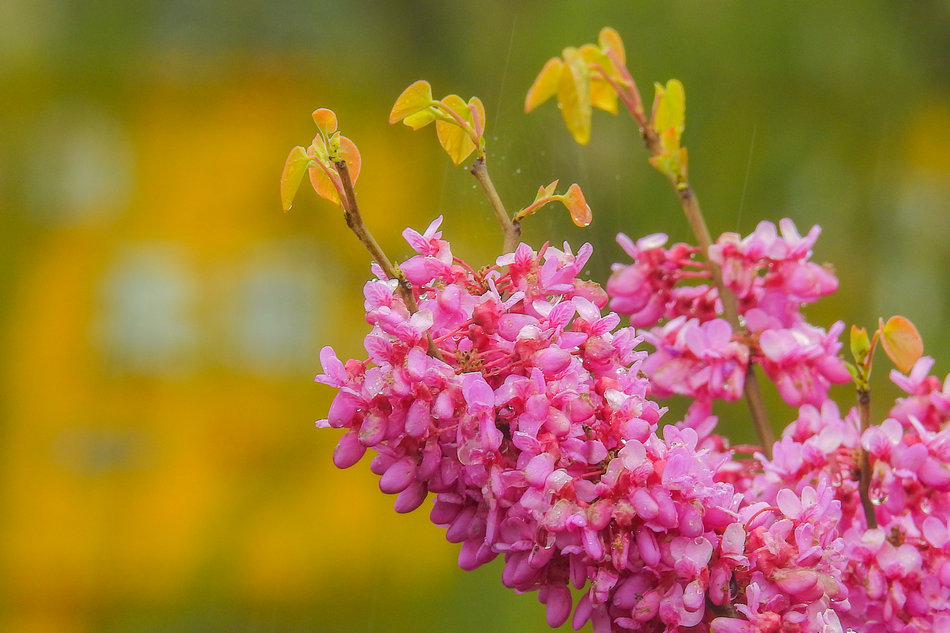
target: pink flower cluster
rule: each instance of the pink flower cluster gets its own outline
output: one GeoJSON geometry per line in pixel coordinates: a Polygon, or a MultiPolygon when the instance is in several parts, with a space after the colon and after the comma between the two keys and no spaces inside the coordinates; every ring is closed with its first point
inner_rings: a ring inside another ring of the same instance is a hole
{"type": "Polygon", "coordinates": [[[698,249],[678,243],[665,250],[666,236],[658,233],[634,242],[622,234],[617,240],[635,263],[615,266],[607,287],[613,310],[630,316],[632,325],[645,328],[664,322],[643,335],[656,350],[643,365],[659,398],[678,393],[699,400],[719,399],[736,400],[741,396],[749,363],[758,363],[775,383],[784,401],[793,406],[809,403],[817,405],[826,399],[830,384],[848,382],[850,377],[838,356],[843,322],[836,323],[827,331],[808,323],[800,312],[802,306],[836,290],[838,282],[831,271],[808,260],[820,230],[816,226],[803,238],[788,219],[780,221],[781,232],[771,222],[763,222],[746,239],[731,233],[723,234],[710,249],[710,259],[720,265],[724,284],[735,294],[746,333],[733,333],[731,325],[722,318],[723,308],[715,288],[705,281],[710,275],[707,265],[694,259],[698,249]]]}
{"type": "Polygon", "coordinates": [[[838,579],[848,590],[848,600],[835,608],[842,624],[864,633],[915,633],[950,630],[950,552],[950,429],[935,431],[925,428],[911,412],[909,401],[914,401],[917,412],[931,411],[932,398],[941,403],[938,380],[926,374],[933,360],[923,357],[909,377],[898,374],[891,375],[895,382],[910,393],[892,409],[908,416],[904,422],[892,416],[860,435],[855,409],[842,419],[834,402],[826,401],[819,410],[809,404],[802,407],[798,418],[784,430],[782,439],[775,444],[772,461],[759,456],[765,470],[758,474],[747,470],[748,480],[734,483],[748,495],[774,501],[789,490],[801,491],[806,482],[821,482],[832,490],[843,511],[836,527],[847,563],[838,579]],[[868,530],[859,498],[857,475],[858,445],[868,453],[872,469],[869,494],[879,527],[868,530]]]}
{"type": "Polygon", "coordinates": [[[552,627],[570,620],[576,629],[590,622],[595,632],[702,633],[919,633],[950,630],[950,383],[929,375],[934,361],[923,357],[907,376],[893,371],[890,378],[904,391],[882,423],[860,432],[855,408],[843,416],[827,395],[829,382],[842,382],[837,323],[828,332],[807,324],[798,309],[835,288],[831,272],[807,261],[818,229],[803,238],[784,220],[781,234],[764,222],[751,237],[722,236],[712,254],[738,297],[746,331],[736,334],[723,318],[714,288],[680,284],[709,277],[691,246],[664,248],[665,238],[654,236],[635,242],[620,238],[635,263],[616,267],[608,287],[613,308],[630,314],[656,349],[652,354],[635,349],[642,339],[613,312],[603,313],[609,296],[598,284],[578,278],[593,249],[519,248],[478,272],[454,256],[438,230],[441,218],[421,234],[408,228],[403,234],[417,254],[399,267],[412,287],[418,310],[408,310],[394,281],[380,272],[364,288],[366,316],[372,328],[365,338],[366,359],[342,362],[328,346],[320,353],[325,372],[316,379],[338,390],[327,415],[317,426],[344,429],[333,458],[341,469],[356,464],[370,448],[381,491],[396,495],[395,510],[409,513],[435,494],[430,517],[460,549],[459,566],[470,570],[503,555],[502,583],[520,592],[537,591],[552,627]],[[749,364],[759,362],[799,413],[773,448],[773,458],[736,459],[723,438],[713,434],[712,400],[738,398],[749,364]],[[659,427],[664,410],[652,398],[676,393],[694,399],[685,421],[659,427]],[[859,492],[858,469],[862,449],[871,462],[870,494],[879,527],[868,530],[859,492]]]}
{"type": "MultiPolygon", "coordinates": [[[[608,297],[598,285],[577,278],[592,252],[587,244],[578,253],[547,247],[536,253],[525,245],[479,272],[454,258],[435,221],[423,235],[408,229],[404,234],[417,254],[400,266],[413,288],[419,311],[410,314],[392,281],[378,276],[365,285],[368,359],[341,362],[329,347],[320,354],[325,371],[316,379],[338,390],[323,426],[345,429],[333,457],[338,467],[352,466],[371,448],[375,454],[371,466],[384,493],[396,494],[396,511],[411,512],[434,492],[431,520],[446,529],[446,539],[460,543],[459,565],[467,570],[504,555],[503,584],[519,591],[537,591],[551,625],[592,623],[596,633],[702,631],[721,633],[838,632],[861,623],[855,614],[872,614],[873,631],[923,631],[919,624],[946,610],[950,585],[947,456],[942,435],[916,422],[915,413],[939,417],[947,411],[940,384],[926,376],[927,364],[900,381],[910,395],[895,406],[909,422],[891,421],[865,435],[875,468],[881,530],[865,530],[854,475],[859,437],[853,413],[843,420],[833,403],[805,404],[776,447],[773,460],[735,461],[721,440],[710,435],[709,401],[731,395],[713,385],[739,384],[752,353],[721,319],[675,316],[651,336],[690,320],[696,328],[677,330],[685,348],[706,365],[687,389],[663,377],[668,368],[634,348],[641,340],[612,313],[602,313],[608,297]],[[693,425],[657,427],[663,411],[649,396],[669,392],[694,396],[693,425]],[[575,605],[571,587],[584,590],[575,605]],[[900,543],[886,531],[900,528],[900,543]]],[[[810,270],[801,244],[786,238],[787,251],[773,245],[768,273],[752,275],[745,315],[771,314],[748,298],[766,297],[770,287],[803,275],[778,271],[810,270]]],[[[833,330],[814,344],[823,351],[810,358],[824,363],[837,348],[833,330]]],[[[799,345],[783,351],[805,363],[810,340],[799,337],[799,345]]],[[[759,267],[765,260],[750,247],[735,250],[759,267]]],[[[657,259],[688,261],[692,254],[663,256],[657,259]]]]}

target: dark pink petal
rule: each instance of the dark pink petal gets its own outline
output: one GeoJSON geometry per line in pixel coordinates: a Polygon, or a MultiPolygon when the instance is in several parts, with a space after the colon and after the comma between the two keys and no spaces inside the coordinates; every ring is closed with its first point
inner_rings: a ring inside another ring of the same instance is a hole
{"type": "Polygon", "coordinates": [[[572,606],[572,597],[569,588],[565,585],[556,585],[548,587],[548,592],[546,598],[546,618],[549,626],[555,628],[559,627],[565,623],[570,614],[572,606]]]}
{"type": "Polygon", "coordinates": [[[363,445],[368,447],[377,445],[384,439],[387,431],[387,420],[379,414],[374,412],[365,416],[359,431],[359,440],[363,445]]]}
{"type": "Polygon", "coordinates": [[[413,482],[401,492],[398,495],[394,505],[395,511],[399,513],[407,513],[416,509],[425,501],[428,491],[424,481],[413,481],[413,482]]]}
{"type": "Polygon", "coordinates": [[[410,457],[405,457],[398,460],[391,465],[381,477],[379,481],[379,487],[381,491],[387,494],[393,494],[401,492],[408,487],[415,477],[417,465],[416,461],[410,457]]]}
{"type": "Polygon", "coordinates": [[[359,440],[358,433],[351,431],[346,433],[341,437],[334,450],[333,455],[333,463],[339,468],[347,468],[357,463],[365,453],[366,448],[359,440]]]}

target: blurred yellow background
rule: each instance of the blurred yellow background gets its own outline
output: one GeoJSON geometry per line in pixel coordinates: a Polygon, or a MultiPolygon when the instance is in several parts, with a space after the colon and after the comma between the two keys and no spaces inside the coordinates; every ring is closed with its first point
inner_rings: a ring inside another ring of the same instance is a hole
{"type": "MultiPolygon", "coordinates": [[[[596,244],[590,274],[603,281],[612,261],[624,258],[612,235],[667,231],[675,241],[689,239],[688,228],[662,178],[650,170],[630,119],[597,113],[590,148],[575,147],[552,105],[527,117],[520,112],[524,93],[544,61],[564,47],[594,40],[601,26],[615,26],[627,42],[629,66],[648,95],[650,83],[676,76],[686,84],[691,175],[714,231],[751,230],[760,219],[793,218],[803,232],[816,221],[825,228],[815,258],[835,263],[843,289],[810,312],[815,322],[874,323],[879,315],[902,313],[917,323],[941,374],[950,369],[950,275],[950,6],[945,2],[543,2],[338,2],[6,0],[0,4],[0,550],[0,630],[14,633],[277,632],[524,632],[548,630],[535,596],[516,596],[500,587],[498,563],[468,574],[455,566],[456,551],[423,512],[397,516],[365,465],[338,472],[329,460],[337,433],[312,428],[325,415],[331,391],[312,382],[321,346],[332,343],[344,358],[361,354],[363,284],[369,260],[334,208],[304,189],[291,214],[280,213],[277,182],[287,151],[313,137],[312,109],[330,106],[363,153],[363,172],[357,188],[366,219],[391,257],[405,257],[402,227],[424,228],[439,213],[457,253],[481,265],[492,260],[502,239],[468,175],[442,155],[432,133],[385,124],[392,101],[409,82],[426,77],[438,94],[479,95],[488,109],[489,164],[509,209],[528,204],[538,186],[557,178],[581,184],[594,211],[593,227],[582,231],[553,208],[527,222],[525,240],[596,244]]],[[[720,412],[746,440],[741,406],[720,412]]],[[[776,407],[776,422],[794,414],[776,407]]]]}

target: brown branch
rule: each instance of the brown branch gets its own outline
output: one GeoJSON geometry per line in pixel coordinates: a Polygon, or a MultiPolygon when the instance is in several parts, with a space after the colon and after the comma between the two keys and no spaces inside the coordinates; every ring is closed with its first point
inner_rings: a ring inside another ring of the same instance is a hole
{"type": "MultiPolygon", "coordinates": [[[[875,511],[870,496],[871,467],[868,453],[863,449],[859,436],[858,455],[860,477],[859,484],[859,493],[868,528],[873,529],[878,527],[875,511]]],[[[860,435],[861,437],[870,425],[870,397],[869,390],[865,388],[859,388],[857,392],[857,405],[860,422],[860,435]]]]}
{"type": "Polygon", "coordinates": [[[520,223],[512,222],[498,194],[488,173],[485,158],[483,154],[477,158],[469,171],[476,179],[483,190],[504,233],[503,252],[508,253],[512,252],[517,248],[521,233],[520,223]]]}
{"type": "MultiPolygon", "coordinates": [[[[710,269],[711,276],[723,306],[724,315],[734,331],[738,333],[744,330],[739,317],[736,296],[725,285],[722,278],[722,272],[718,264],[709,258],[709,250],[712,245],[712,239],[697,198],[685,177],[681,182],[671,176],[669,179],[679,198],[688,222],[697,240],[710,269]]],[[[746,373],[744,384],[744,395],[751,415],[754,428],[761,444],[763,453],[770,460],[772,456],[772,448],[775,441],[774,433],[769,423],[754,364],[750,363],[746,373]]],[[[641,134],[648,149],[652,155],[658,156],[663,152],[659,137],[646,121],[641,106],[636,112],[631,111],[640,126],[641,134]]]]}
{"type": "MultiPolygon", "coordinates": [[[[387,277],[397,281],[397,288],[404,303],[409,312],[415,314],[418,309],[411,284],[400,270],[392,264],[366,226],[362,219],[356,199],[351,177],[345,160],[334,161],[343,189],[343,195],[341,199],[341,205],[344,211],[344,217],[347,225],[364,245],[387,277]]],[[[428,334],[428,354],[440,360],[445,360],[428,334]]]]}
{"type": "Polygon", "coordinates": [[[402,273],[391,262],[382,250],[364,223],[361,216],[356,199],[351,177],[345,160],[333,162],[341,179],[344,195],[341,202],[344,212],[344,217],[347,225],[364,245],[383,272],[388,278],[397,280],[399,291],[407,308],[413,313],[418,311],[411,285],[402,273]]]}
{"type": "MultiPolygon", "coordinates": [[[[677,187],[677,192],[687,219],[707,261],[713,281],[723,305],[724,316],[736,333],[744,330],[739,317],[736,296],[724,284],[720,267],[709,258],[709,250],[712,244],[712,240],[697,199],[688,183],[683,183],[677,187]]],[[[774,433],[769,423],[754,364],[750,363],[746,373],[744,384],[744,395],[752,417],[753,425],[762,447],[763,453],[770,460],[772,456],[772,448],[775,441],[774,433]]],[[[656,139],[655,133],[651,137],[656,139]]]]}

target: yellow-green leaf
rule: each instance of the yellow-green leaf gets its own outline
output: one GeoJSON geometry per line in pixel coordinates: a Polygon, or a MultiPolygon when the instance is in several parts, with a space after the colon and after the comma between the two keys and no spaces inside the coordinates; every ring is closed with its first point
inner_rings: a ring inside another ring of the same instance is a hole
{"type": "Polygon", "coordinates": [[[598,69],[590,72],[590,96],[592,106],[612,113],[616,114],[618,99],[617,94],[612,85],[607,80],[603,78],[602,73],[616,80],[620,79],[619,75],[612,60],[608,57],[598,48],[591,44],[585,44],[578,51],[581,57],[588,65],[598,69]]]}
{"type": "Polygon", "coordinates": [[[577,49],[569,47],[563,50],[565,64],[562,69],[557,88],[557,95],[563,119],[576,142],[585,146],[590,140],[591,118],[590,76],[586,63],[577,49]]]}
{"type": "Polygon", "coordinates": [[[303,178],[307,170],[307,166],[310,160],[304,148],[298,145],[292,149],[285,163],[281,177],[280,188],[281,203],[284,211],[289,211],[303,178]]]}
{"type": "MultiPolygon", "coordinates": [[[[436,120],[436,129],[439,141],[443,148],[452,160],[454,164],[458,165],[474,151],[475,145],[466,129],[462,127],[455,121],[443,120],[436,120]]],[[[449,95],[442,99],[441,103],[453,111],[468,123],[472,124],[472,113],[467,103],[456,95],[449,95]]]]}
{"type": "Polygon", "coordinates": [[[618,110],[618,96],[613,86],[605,80],[597,77],[592,77],[590,86],[592,106],[611,113],[616,114],[618,110]]]}
{"type": "Polygon", "coordinates": [[[648,161],[653,166],[670,180],[675,182],[677,177],[673,159],[671,154],[667,153],[649,157],[648,161]]]}
{"type": "Polygon", "coordinates": [[[334,133],[337,129],[338,122],[335,113],[331,110],[325,108],[321,108],[314,111],[312,114],[314,121],[323,134],[328,137],[334,133]]]}
{"type": "Polygon", "coordinates": [[[483,137],[486,123],[486,115],[484,106],[479,98],[472,96],[467,104],[471,115],[471,122],[477,137],[483,137]]]}
{"type": "Polygon", "coordinates": [[[580,227],[586,227],[592,222],[592,213],[579,186],[575,183],[570,186],[568,190],[562,198],[562,202],[564,203],[568,210],[574,223],[580,227]]]}
{"type": "Polygon", "coordinates": [[[557,93],[559,81],[564,64],[560,58],[555,57],[548,60],[534,81],[527,94],[525,101],[525,113],[529,112],[549,99],[557,93]]]}
{"type": "Polygon", "coordinates": [[[859,388],[861,387],[863,382],[868,379],[863,375],[863,369],[860,369],[853,364],[845,360],[844,364],[847,370],[851,376],[853,381],[858,384],[859,388]]]}
{"type": "Polygon", "coordinates": [[[408,116],[403,119],[403,123],[414,130],[418,130],[426,126],[437,119],[437,114],[431,107],[408,116]]]}
{"type": "Polygon", "coordinates": [[[905,374],[909,373],[923,352],[923,342],[915,326],[907,318],[900,316],[894,316],[889,319],[885,325],[881,319],[880,326],[881,344],[885,352],[900,372],[905,374]]]}
{"type": "Polygon", "coordinates": [[[313,138],[312,143],[308,149],[308,153],[316,160],[319,162],[324,162],[329,160],[329,151],[327,147],[326,142],[322,134],[319,134],[313,138]]]}
{"type": "Polygon", "coordinates": [[[583,60],[590,66],[597,66],[603,73],[612,78],[619,79],[619,75],[613,61],[599,48],[592,44],[585,44],[577,50],[583,60]]]}
{"type": "Polygon", "coordinates": [[[549,184],[550,185],[540,187],[536,196],[532,204],[536,203],[544,198],[548,198],[552,197],[555,193],[556,187],[559,181],[560,180],[556,180],[549,184]]]}
{"type": "Polygon", "coordinates": [[[676,144],[666,148],[671,151],[678,147],[685,125],[685,93],[682,83],[675,79],[670,79],[665,87],[656,83],[656,93],[653,120],[653,128],[657,135],[662,136],[669,130],[673,130],[672,138],[676,144]]]}
{"type": "Polygon", "coordinates": [[[870,350],[870,342],[866,328],[859,328],[852,325],[850,333],[850,345],[852,356],[858,364],[864,364],[866,358],[870,350]]]}
{"type": "Polygon", "coordinates": [[[675,128],[671,127],[668,127],[659,132],[658,132],[661,144],[665,151],[674,156],[679,147],[678,139],[675,128]]]}
{"type": "MultiPolygon", "coordinates": [[[[339,175],[333,164],[327,163],[323,163],[309,168],[309,174],[311,183],[317,194],[335,204],[340,204],[340,190],[342,186],[339,175]]],[[[355,185],[361,170],[361,157],[355,144],[350,139],[341,136],[338,157],[345,160],[352,183],[355,185]]]]}
{"type": "Polygon", "coordinates": [[[391,111],[389,118],[389,123],[393,124],[403,120],[407,117],[423,110],[432,104],[432,96],[430,84],[424,80],[419,80],[408,86],[397,99],[391,111]]]}
{"type": "Polygon", "coordinates": [[[677,183],[681,184],[688,181],[688,153],[686,147],[679,147],[677,154],[677,164],[679,176],[677,183]]]}
{"type": "Polygon", "coordinates": [[[625,65],[626,61],[624,44],[618,32],[614,29],[610,27],[605,27],[600,32],[598,38],[598,42],[601,49],[606,53],[610,51],[614,53],[618,61],[621,65],[625,65]]]}

